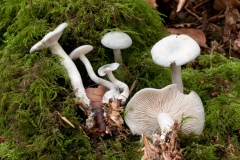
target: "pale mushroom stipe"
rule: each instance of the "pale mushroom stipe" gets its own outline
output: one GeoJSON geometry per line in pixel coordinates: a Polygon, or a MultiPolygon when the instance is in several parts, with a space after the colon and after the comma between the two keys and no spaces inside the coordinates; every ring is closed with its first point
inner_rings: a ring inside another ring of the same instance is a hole
{"type": "Polygon", "coordinates": [[[69,56],[70,56],[71,59],[74,60],[78,58],[82,61],[85,66],[86,69],[91,80],[97,84],[102,85],[108,88],[109,90],[104,94],[102,102],[104,103],[108,103],[111,99],[117,99],[117,97],[119,97],[120,92],[117,86],[112,83],[111,82],[104,79],[100,78],[97,76],[96,75],[91,65],[91,64],[85,55],[86,54],[93,50],[93,46],[89,45],[84,45],[82,46],[81,46],[72,51],[69,56]]]}
{"type": "Polygon", "coordinates": [[[112,72],[112,71],[116,70],[119,66],[120,64],[116,62],[115,63],[107,64],[103,66],[98,69],[98,73],[100,76],[104,76],[107,75],[110,81],[114,84],[119,88],[121,92],[118,98],[116,98],[121,100],[121,104],[124,105],[126,102],[127,97],[128,99],[129,93],[129,87],[123,82],[122,82],[115,78],[115,77],[112,72]]]}
{"type": "Polygon", "coordinates": [[[179,91],[176,84],[171,84],[161,89],[147,88],[141,90],[136,93],[130,100],[127,104],[125,110],[125,121],[128,126],[133,134],[139,135],[144,134],[151,137],[156,133],[160,133],[163,137],[171,128],[175,121],[176,121],[180,124],[183,118],[189,118],[183,124],[181,129],[185,133],[189,133],[193,132],[197,135],[201,134],[203,130],[205,119],[204,110],[202,102],[199,96],[193,91],[186,95],[179,91]]]}
{"type": "Polygon", "coordinates": [[[83,85],[82,81],[81,76],[75,64],[74,63],[66,53],[58,42],[58,41],[61,36],[63,31],[68,25],[67,23],[61,23],[56,29],[44,36],[42,40],[37,43],[30,49],[30,53],[32,53],[36,51],[42,50],[45,48],[49,48],[52,54],[55,54],[61,57],[60,62],[61,60],[61,63],[66,69],[69,77],[71,81],[71,85],[72,85],[74,92],[75,90],[75,95],[76,97],[81,99],[85,103],[88,105],[89,105],[90,101],[86,95],[84,86],[83,85]]]}
{"type": "Polygon", "coordinates": [[[183,86],[181,72],[181,65],[183,65],[197,58],[200,53],[200,47],[196,41],[190,37],[186,35],[171,35],[164,38],[156,43],[151,50],[151,53],[153,61],[157,64],[164,67],[170,67],[171,65],[172,82],[173,84],[177,84],[180,92],[183,92],[183,86]]]}
{"type": "Polygon", "coordinates": [[[117,31],[113,31],[104,35],[101,41],[101,42],[104,46],[108,48],[113,49],[114,56],[115,62],[121,63],[123,62],[122,58],[121,49],[125,49],[130,47],[132,44],[132,40],[130,36],[125,33],[117,31]]]}

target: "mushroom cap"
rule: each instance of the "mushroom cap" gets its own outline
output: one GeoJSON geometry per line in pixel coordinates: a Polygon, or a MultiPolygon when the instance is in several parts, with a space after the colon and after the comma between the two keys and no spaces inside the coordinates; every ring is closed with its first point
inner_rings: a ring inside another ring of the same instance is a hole
{"type": "Polygon", "coordinates": [[[109,48],[112,49],[124,49],[130,47],[132,43],[132,38],[131,40],[130,36],[125,33],[116,31],[111,31],[113,32],[110,32],[104,35],[101,41],[101,42],[104,46],[109,48]]]}
{"type": "Polygon", "coordinates": [[[176,84],[171,84],[161,89],[147,88],[141,90],[136,93],[129,101],[126,106],[125,113],[126,113],[124,118],[126,123],[130,129],[133,134],[139,134],[137,135],[145,134],[151,137],[155,133],[161,133],[160,126],[158,122],[158,115],[161,113],[168,113],[174,121],[181,123],[183,117],[191,117],[183,123],[182,130],[185,133],[190,133],[192,132],[198,135],[202,133],[204,125],[205,118],[203,105],[200,98],[196,93],[192,91],[187,96],[179,91],[176,84]]]}
{"type": "Polygon", "coordinates": [[[118,68],[120,64],[116,62],[115,63],[107,64],[103,66],[98,69],[98,73],[100,76],[104,76],[109,72],[116,70],[118,68]]]}
{"type": "Polygon", "coordinates": [[[42,50],[43,48],[47,48],[54,44],[54,43],[58,41],[61,36],[63,31],[68,25],[67,23],[63,23],[61,24],[52,31],[48,33],[48,34],[44,36],[42,40],[37,43],[30,49],[30,53],[32,53],[36,51],[42,50]]]}
{"type": "Polygon", "coordinates": [[[74,60],[80,57],[80,55],[84,54],[84,55],[88,53],[93,50],[93,46],[89,45],[84,45],[82,46],[81,46],[73,50],[69,55],[69,57],[73,60],[74,60]]]}
{"type": "Polygon", "coordinates": [[[183,34],[179,35],[177,35],[173,34],[164,38],[156,43],[151,50],[151,53],[153,61],[157,64],[164,67],[170,67],[171,64],[175,62],[177,66],[181,66],[194,59],[200,54],[200,48],[198,44],[195,40],[188,36],[183,34]]]}

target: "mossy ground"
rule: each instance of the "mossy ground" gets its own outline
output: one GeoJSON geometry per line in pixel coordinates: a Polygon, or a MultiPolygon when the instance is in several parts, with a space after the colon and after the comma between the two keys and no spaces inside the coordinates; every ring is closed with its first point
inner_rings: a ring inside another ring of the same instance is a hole
{"type": "MultiPolygon", "coordinates": [[[[94,50],[88,57],[96,71],[100,66],[113,62],[112,51],[102,46],[100,42],[102,36],[107,32],[113,30],[119,30],[127,33],[133,38],[133,44],[129,49],[123,50],[123,60],[126,67],[121,67],[115,74],[117,78],[125,82],[130,86],[136,81],[131,97],[137,91],[146,87],[161,88],[171,83],[170,68],[163,68],[154,64],[150,55],[150,49],[157,41],[167,34],[161,22],[160,15],[143,1],[135,0],[92,0],[86,1],[78,0],[60,0],[56,2],[45,0],[0,0],[0,85],[0,159],[140,159],[142,154],[136,151],[142,146],[137,135],[125,138],[120,136],[100,138],[96,141],[91,141],[89,137],[85,135],[80,125],[85,118],[74,101],[74,95],[66,72],[59,62],[59,57],[51,54],[47,50],[33,54],[29,54],[29,49],[47,33],[63,22],[67,22],[70,26],[65,29],[59,42],[68,54],[80,45],[89,44],[94,46],[94,50]],[[61,120],[56,111],[67,117],[77,128],[72,128],[61,120]]],[[[199,137],[180,135],[182,148],[186,159],[238,159],[240,150],[240,139],[239,135],[240,123],[240,89],[240,61],[230,57],[226,58],[217,53],[203,53],[195,61],[184,66],[182,71],[185,94],[192,90],[199,94],[204,104],[206,115],[206,122],[203,134],[199,137]]],[[[81,62],[75,61],[86,87],[92,84],[81,62]]]]}

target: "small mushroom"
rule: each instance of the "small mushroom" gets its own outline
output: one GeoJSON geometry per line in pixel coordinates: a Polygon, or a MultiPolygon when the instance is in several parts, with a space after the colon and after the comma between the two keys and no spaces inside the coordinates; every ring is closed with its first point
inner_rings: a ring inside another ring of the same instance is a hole
{"type": "Polygon", "coordinates": [[[129,87],[124,83],[116,79],[113,74],[112,71],[116,70],[119,66],[120,64],[116,62],[115,63],[107,64],[103,66],[98,69],[98,74],[101,76],[103,76],[107,75],[110,81],[114,84],[119,88],[121,92],[118,98],[119,99],[121,100],[121,103],[123,106],[126,102],[127,97],[128,99],[129,93],[129,87]]]}
{"type": "Polygon", "coordinates": [[[197,135],[201,134],[203,130],[205,118],[204,114],[204,110],[202,102],[199,96],[193,91],[187,95],[180,93],[178,89],[176,84],[171,84],[161,89],[147,88],[141,90],[136,93],[130,100],[127,104],[125,111],[125,121],[128,126],[133,134],[139,135],[144,134],[151,137],[156,133],[161,133],[163,139],[165,135],[171,129],[175,121],[180,124],[185,117],[187,120],[183,122],[182,128],[181,128],[184,133],[189,133],[193,132],[197,135]]]}
{"type": "Polygon", "coordinates": [[[193,60],[200,54],[200,48],[198,44],[195,40],[188,36],[183,34],[181,35],[171,35],[164,38],[156,43],[151,50],[151,53],[153,61],[157,64],[164,67],[170,67],[171,65],[172,75],[172,83],[178,85],[179,92],[183,92],[183,87],[181,73],[181,65],[185,65],[184,64],[193,60]]]}
{"type": "Polygon", "coordinates": [[[131,46],[132,42],[132,40],[129,35],[128,35],[125,33],[117,31],[113,31],[104,35],[101,41],[101,42],[104,46],[108,48],[113,49],[114,56],[115,62],[121,63],[123,62],[121,53],[121,49],[125,49],[131,46]]]}
{"type": "Polygon", "coordinates": [[[92,81],[100,85],[102,85],[108,88],[110,90],[106,92],[103,97],[103,103],[108,103],[110,99],[115,99],[120,95],[118,87],[116,86],[112,83],[97,76],[96,75],[91,65],[91,64],[85,55],[86,54],[93,50],[93,46],[89,45],[84,45],[82,46],[81,46],[72,51],[69,56],[70,56],[71,59],[74,60],[78,58],[82,61],[85,66],[89,76],[92,81]]]}
{"type": "Polygon", "coordinates": [[[82,99],[88,106],[90,102],[87,96],[86,97],[85,89],[82,82],[81,76],[75,64],[74,63],[66,53],[58,42],[58,41],[61,36],[63,31],[68,25],[67,23],[62,23],[54,30],[45,35],[42,40],[37,43],[30,49],[30,53],[34,53],[33,52],[42,50],[45,48],[49,48],[52,54],[56,54],[60,56],[61,58],[61,63],[66,69],[69,77],[71,81],[72,86],[75,92],[75,96],[81,99],[82,99]]]}

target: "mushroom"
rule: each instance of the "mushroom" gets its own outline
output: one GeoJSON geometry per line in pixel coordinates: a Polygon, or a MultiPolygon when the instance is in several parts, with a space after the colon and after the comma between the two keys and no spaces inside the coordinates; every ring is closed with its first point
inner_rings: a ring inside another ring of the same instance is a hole
{"type": "Polygon", "coordinates": [[[115,63],[107,64],[103,66],[98,69],[98,73],[100,76],[104,76],[107,75],[111,82],[119,88],[121,92],[118,98],[119,99],[121,99],[121,103],[123,106],[126,102],[127,97],[128,99],[129,93],[129,87],[124,83],[116,79],[113,74],[112,71],[116,70],[119,66],[120,64],[116,62],[115,63]]]}
{"type": "Polygon", "coordinates": [[[198,44],[195,40],[188,36],[183,34],[181,35],[171,35],[164,38],[156,43],[151,50],[151,53],[153,61],[157,64],[164,67],[170,67],[171,65],[172,75],[172,83],[174,84],[178,84],[178,88],[180,92],[183,92],[183,87],[181,73],[181,65],[183,65],[188,62],[191,61],[197,57],[200,53],[200,48],[198,44]]]}
{"type": "Polygon", "coordinates": [[[58,41],[61,36],[63,31],[68,25],[67,23],[62,23],[54,30],[43,37],[43,39],[37,43],[30,49],[30,53],[32,53],[36,51],[42,50],[46,48],[49,48],[52,54],[56,54],[61,57],[61,63],[66,69],[69,77],[71,81],[71,84],[75,92],[75,96],[81,99],[88,105],[89,105],[90,101],[86,95],[84,86],[83,85],[82,81],[81,76],[75,64],[74,63],[66,53],[58,42],[58,41]]]}
{"type": "Polygon", "coordinates": [[[112,83],[97,76],[96,75],[89,61],[85,55],[86,54],[93,50],[93,46],[89,45],[84,45],[82,46],[81,46],[72,51],[69,56],[70,56],[71,59],[74,60],[78,58],[82,61],[85,66],[89,76],[92,81],[100,85],[102,85],[108,88],[110,90],[106,92],[103,97],[103,103],[108,103],[110,99],[115,99],[120,95],[118,87],[116,86],[112,83]]]}
{"type": "Polygon", "coordinates": [[[197,135],[201,134],[203,130],[205,118],[203,105],[199,96],[193,91],[186,95],[180,92],[179,91],[176,84],[171,84],[161,89],[147,88],[141,90],[136,93],[130,100],[127,104],[125,111],[125,121],[128,126],[133,134],[139,135],[144,134],[151,137],[156,133],[161,133],[161,137],[164,138],[165,134],[171,129],[175,121],[180,124],[183,121],[182,128],[183,133],[194,133],[197,135]],[[186,118],[186,122],[182,119],[186,118]]]}
{"type": "Polygon", "coordinates": [[[129,35],[128,35],[125,33],[117,31],[113,31],[104,35],[101,41],[101,42],[104,46],[108,48],[113,49],[114,56],[115,62],[123,63],[121,62],[123,62],[121,53],[121,49],[125,49],[131,46],[132,42],[132,40],[129,35]]]}

